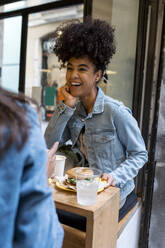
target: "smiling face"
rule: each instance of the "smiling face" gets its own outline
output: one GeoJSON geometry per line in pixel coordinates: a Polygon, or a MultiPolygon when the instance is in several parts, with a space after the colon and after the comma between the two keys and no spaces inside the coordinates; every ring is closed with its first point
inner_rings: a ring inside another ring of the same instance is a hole
{"type": "Polygon", "coordinates": [[[101,75],[101,70],[100,70],[96,72],[94,64],[91,62],[87,56],[79,58],[74,58],[69,59],[67,66],[66,79],[71,95],[75,97],[79,97],[83,99],[85,97],[89,97],[93,96],[97,94],[96,82],[100,79],[101,75]]]}

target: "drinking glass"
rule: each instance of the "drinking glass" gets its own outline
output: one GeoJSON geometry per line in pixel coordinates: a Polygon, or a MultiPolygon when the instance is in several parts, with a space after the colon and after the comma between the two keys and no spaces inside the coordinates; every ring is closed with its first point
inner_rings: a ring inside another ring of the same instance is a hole
{"type": "Polygon", "coordinates": [[[86,206],[88,206],[92,205],[96,203],[98,189],[99,185],[99,181],[101,174],[101,170],[94,168],[82,167],[75,170],[76,178],[77,197],[77,200],[78,204],[86,206]]]}

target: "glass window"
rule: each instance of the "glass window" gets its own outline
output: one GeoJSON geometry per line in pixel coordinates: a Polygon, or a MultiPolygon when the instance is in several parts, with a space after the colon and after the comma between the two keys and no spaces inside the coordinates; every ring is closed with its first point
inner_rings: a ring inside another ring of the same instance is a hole
{"type": "Polygon", "coordinates": [[[18,17],[8,18],[0,21],[0,30],[2,35],[0,37],[0,82],[2,86],[3,87],[9,90],[17,92],[18,91],[19,83],[19,76],[20,56],[21,35],[21,33],[22,17],[18,17]]]}
{"type": "Polygon", "coordinates": [[[116,42],[117,48],[116,53],[112,59],[107,71],[109,78],[109,82],[107,85],[101,84],[106,94],[110,96],[119,100],[123,101],[126,106],[132,107],[133,90],[134,82],[135,59],[136,53],[136,45],[137,31],[138,21],[139,1],[135,0],[114,0],[102,0],[101,5],[99,0],[93,0],[93,17],[103,19],[107,21],[116,28],[115,32],[116,42]]]}
{"type": "Polygon", "coordinates": [[[49,120],[51,118],[54,108],[59,101],[60,97],[59,92],[59,88],[65,84],[65,68],[61,69],[57,58],[50,48],[50,44],[52,41],[52,35],[56,28],[63,22],[67,20],[72,20],[78,18],[82,20],[83,16],[83,5],[76,5],[74,6],[65,8],[55,9],[29,15],[28,28],[27,52],[26,67],[25,90],[25,94],[30,97],[34,98],[42,108],[43,112],[43,119],[49,120]]]}

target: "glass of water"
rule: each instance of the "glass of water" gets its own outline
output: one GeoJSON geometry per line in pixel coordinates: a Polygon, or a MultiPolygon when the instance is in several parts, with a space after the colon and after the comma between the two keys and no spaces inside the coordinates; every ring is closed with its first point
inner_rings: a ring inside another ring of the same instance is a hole
{"type": "Polygon", "coordinates": [[[76,178],[77,197],[77,200],[78,204],[86,206],[92,205],[96,203],[97,194],[98,190],[101,173],[101,170],[95,168],[81,167],[82,168],[78,168],[75,170],[76,178]]]}

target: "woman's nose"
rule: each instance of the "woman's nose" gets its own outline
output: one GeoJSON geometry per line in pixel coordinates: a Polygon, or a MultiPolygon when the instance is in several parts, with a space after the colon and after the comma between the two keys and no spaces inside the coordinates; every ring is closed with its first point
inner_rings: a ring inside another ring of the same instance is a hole
{"type": "Polygon", "coordinates": [[[74,79],[79,77],[78,72],[77,70],[72,70],[71,74],[71,78],[74,79]]]}

